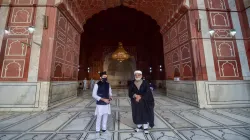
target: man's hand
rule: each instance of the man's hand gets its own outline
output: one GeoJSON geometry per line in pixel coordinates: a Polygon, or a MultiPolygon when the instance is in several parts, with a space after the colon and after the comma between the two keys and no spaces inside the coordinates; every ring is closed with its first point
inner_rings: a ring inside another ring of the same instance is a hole
{"type": "Polygon", "coordinates": [[[110,101],[114,99],[113,98],[111,95],[109,99],[110,101]]]}
{"type": "Polygon", "coordinates": [[[101,100],[108,104],[110,103],[109,99],[106,99],[102,98],[101,100]]]}
{"type": "Polygon", "coordinates": [[[135,98],[136,98],[136,102],[139,102],[141,98],[141,95],[136,95],[135,98]]]}

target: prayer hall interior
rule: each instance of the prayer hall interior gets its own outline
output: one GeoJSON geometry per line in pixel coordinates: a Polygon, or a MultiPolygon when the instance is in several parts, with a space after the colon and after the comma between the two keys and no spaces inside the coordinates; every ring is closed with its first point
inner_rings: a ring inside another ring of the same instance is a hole
{"type": "Polygon", "coordinates": [[[61,139],[82,140],[94,139],[96,117],[94,115],[95,101],[92,97],[91,80],[99,81],[99,72],[106,71],[108,75],[108,81],[112,88],[113,99],[111,103],[111,114],[108,119],[108,126],[109,136],[99,138],[105,140],[155,139],[194,140],[206,139],[210,140],[219,139],[246,140],[250,138],[250,0],[245,0],[0,0],[0,140],[23,140],[27,139],[40,140],[57,140],[61,139]],[[143,78],[151,83],[155,104],[154,112],[155,126],[147,135],[142,132],[135,133],[132,119],[130,99],[128,95],[128,86],[134,78],[134,70],[142,70],[143,78]],[[83,82],[87,78],[87,90],[82,90],[83,82]]]}

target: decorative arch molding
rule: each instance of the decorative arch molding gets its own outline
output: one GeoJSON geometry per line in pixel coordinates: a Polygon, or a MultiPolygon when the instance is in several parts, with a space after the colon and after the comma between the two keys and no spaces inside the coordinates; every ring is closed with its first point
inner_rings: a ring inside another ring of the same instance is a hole
{"type": "Polygon", "coordinates": [[[84,25],[88,19],[92,17],[95,14],[99,13],[101,11],[106,10],[109,8],[113,8],[122,5],[131,8],[133,8],[146,14],[147,15],[149,15],[152,19],[156,20],[158,24],[161,28],[161,32],[163,32],[170,28],[179,18],[182,15],[189,9],[189,0],[156,0],[148,1],[136,0],[138,1],[130,0],[122,0],[124,1],[116,0],[88,0],[90,1],[82,0],[63,0],[56,4],[61,11],[72,23],[79,32],[83,32],[83,28],[82,25],[84,25]]]}

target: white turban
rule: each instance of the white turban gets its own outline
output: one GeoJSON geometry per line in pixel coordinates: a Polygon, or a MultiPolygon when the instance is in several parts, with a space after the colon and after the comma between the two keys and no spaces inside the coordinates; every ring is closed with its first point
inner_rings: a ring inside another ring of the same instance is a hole
{"type": "Polygon", "coordinates": [[[142,74],[142,71],[138,70],[137,69],[134,73],[134,75],[137,74],[142,74]]]}

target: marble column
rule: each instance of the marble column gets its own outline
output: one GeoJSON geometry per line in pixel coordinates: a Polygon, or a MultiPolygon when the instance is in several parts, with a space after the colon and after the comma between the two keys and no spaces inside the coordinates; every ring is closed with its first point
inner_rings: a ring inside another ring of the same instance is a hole
{"type": "Polygon", "coordinates": [[[38,111],[47,110],[55,106],[63,103],[76,97],[78,83],[77,79],[78,75],[78,69],[80,42],[80,32],[75,28],[65,16],[68,11],[65,8],[62,14],[58,7],[58,0],[42,0],[36,1],[32,0],[20,1],[11,1],[12,6],[10,6],[10,0],[5,0],[1,3],[6,5],[0,8],[1,19],[0,28],[2,32],[7,25],[11,29],[9,34],[0,33],[1,52],[0,63],[1,61],[0,94],[0,111],[38,111]],[[61,62],[61,73],[63,77],[57,77],[57,62],[61,62]],[[48,16],[48,28],[44,29],[44,15],[48,16]],[[28,32],[28,26],[34,26],[36,30],[32,33],[28,32]],[[59,25],[62,26],[66,23],[65,29],[59,31],[59,25]],[[58,45],[58,43],[65,45],[65,49],[61,50],[57,48],[63,47],[58,45]],[[65,39],[62,39],[64,35],[69,36],[65,39]],[[58,61],[58,57],[64,58],[58,61]],[[62,56],[58,56],[58,54],[62,54],[62,56]],[[9,10],[12,13],[8,14],[9,10]],[[59,42],[62,40],[66,42],[59,42]],[[62,20],[64,23],[61,25],[62,20]]]}
{"type": "MultiPolygon", "coordinates": [[[[3,47],[2,45],[4,37],[6,25],[7,23],[9,11],[9,7],[7,7],[1,6],[0,9],[0,15],[1,19],[0,26],[0,52],[2,47],[3,47]]],[[[1,4],[3,5],[7,5],[11,2],[8,0],[3,0],[1,4]]]]}
{"type": "MultiPolygon", "coordinates": [[[[38,48],[26,44],[32,44],[32,34],[28,32],[28,26],[32,26],[32,24],[36,22],[37,17],[39,17],[41,13],[39,13],[35,16],[33,16],[36,12],[36,8],[28,6],[18,6],[23,4],[27,5],[34,5],[33,1],[26,1],[22,3],[19,1],[2,0],[2,4],[3,5],[0,9],[1,18],[2,22],[0,24],[1,31],[4,31],[5,27],[9,28],[10,32],[7,34],[1,34],[1,68],[0,97],[1,95],[0,104],[0,111],[24,111],[41,110],[39,107],[39,93],[40,89],[36,79],[37,76],[33,74],[35,72],[31,72],[29,77],[29,66],[33,70],[37,70],[34,65],[37,65],[34,56],[40,53],[38,48]],[[10,1],[13,6],[10,8],[10,1]],[[32,80],[28,80],[30,76],[32,80]]],[[[42,37],[35,36],[35,42],[38,38],[42,39],[42,37]]],[[[41,30],[38,34],[42,34],[41,30]]]]}
{"type": "Polygon", "coordinates": [[[238,14],[239,10],[236,5],[235,0],[222,0],[219,4],[219,1],[201,0],[197,0],[197,4],[199,16],[201,20],[201,30],[203,41],[204,52],[206,60],[206,68],[208,76],[208,81],[196,81],[197,93],[198,94],[199,106],[201,108],[208,108],[233,107],[245,107],[250,106],[250,101],[248,98],[250,94],[249,68],[248,63],[245,46],[238,14]],[[235,29],[237,33],[234,37],[230,35],[230,29],[235,29]],[[210,35],[209,30],[213,30],[215,31],[213,35],[210,35]],[[231,54],[226,54],[226,49],[231,50],[231,54]],[[233,71],[230,72],[231,66],[233,71]],[[227,65],[230,67],[223,67],[227,65]],[[230,9],[231,11],[226,10],[230,9]]]}
{"type": "Polygon", "coordinates": [[[242,18],[241,19],[241,25],[243,25],[242,28],[244,34],[243,36],[245,41],[246,51],[248,59],[249,70],[250,68],[250,1],[248,0],[243,0],[243,10],[241,14],[242,18]]]}
{"type": "Polygon", "coordinates": [[[250,80],[250,74],[248,62],[246,51],[246,49],[244,41],[245,37],[244,39],[242,31],[242,25],[241,27],[240,21],[239,14],[241,14],[240,9],[237,9],[236,5],[236,1],[234,0],[229,0],[229,8],[233,11],[239,11],[237,12],[230,12],[230,14],[232,18],[232,22],[233,26],[236,31],[235,38],[236,41],[239,54],[241,67],[242,71],[242,75],[244,80],[250,80]]]}

